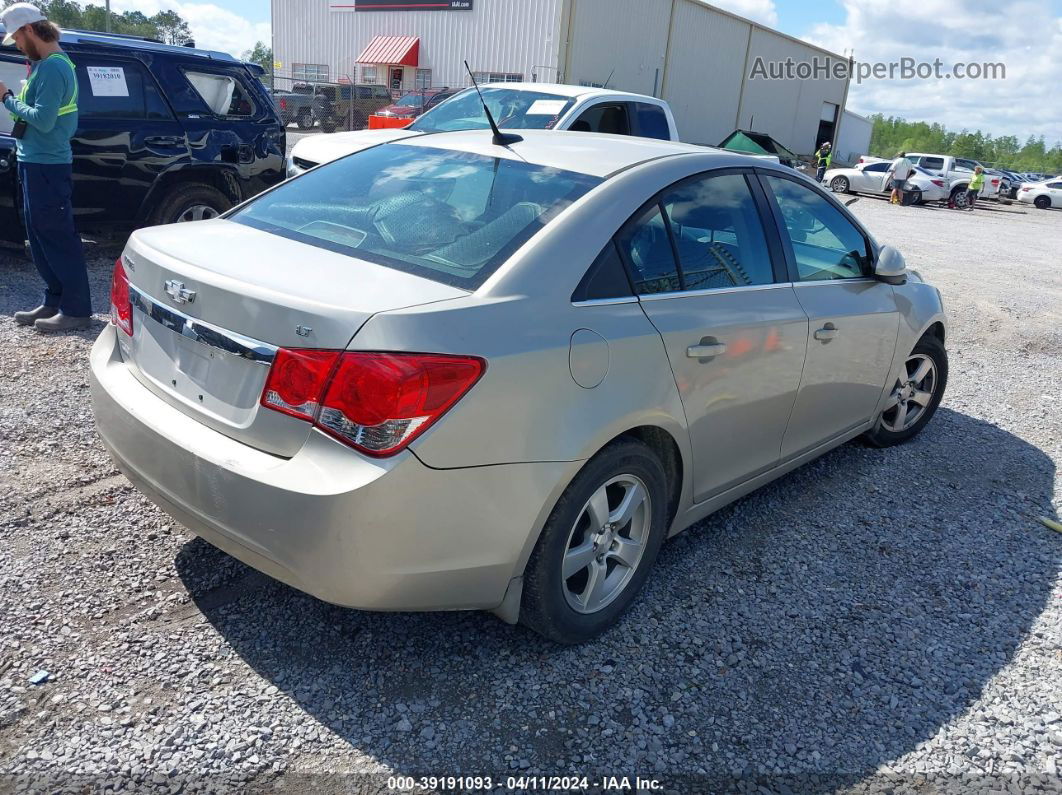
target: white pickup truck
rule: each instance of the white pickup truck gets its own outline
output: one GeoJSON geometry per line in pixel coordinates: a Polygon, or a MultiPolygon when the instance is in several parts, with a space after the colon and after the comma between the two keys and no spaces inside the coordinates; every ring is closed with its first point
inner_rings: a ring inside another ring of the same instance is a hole
{"type": "MultiPolygon", "coordinates": [[[[944,155],[919,153],[908,153],[907,158],[914,164],[932,173],[943,177],[947,180],[952,201],[958,206],[965,206],[967,189],[975,167],[982,164],[975,160],[944,155]]],[[[999,176],[986,173],[984,186],[979,194],[981,198],[999,200],[1000,194],[1001,180],[999,176]]]]}
{"type": "MultiPolygon", "coordinates": [[[[480,86],[483,98],[500,128],[517,131],[521,129],[551,129],[629,135],[675,141],[680,140],[672,111],[665,101],[654,97],[600,88],[538,83],[491,83],[480,86]]],[[[308,169],[371,146],[425,133],[489,128],[476,89],[467,89],[423,114],[407,127],[399,129],[364,130],[330,135],[315,135],[304,138],[293,147],[287,163],[287,176],[295,176],[308,169]]]]}

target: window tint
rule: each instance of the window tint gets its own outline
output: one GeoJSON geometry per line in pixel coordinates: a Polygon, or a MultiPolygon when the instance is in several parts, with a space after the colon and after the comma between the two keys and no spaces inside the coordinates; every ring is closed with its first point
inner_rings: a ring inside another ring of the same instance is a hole
{"type": "Polygon", "coordinates": [[[467,289],[475,289],[520,247],[569,205],[601,182],[599,178],[515,160],[419,146],[386,144],[355,153],[288,182],[246,204],[230,220],[297,241],[467,289]]]}
{"type": "Polygon", "coordinates": [[[878,172],[883,173],[887,171],[890,167],[890,163],[887,162],[883,163],[877,163],[866,166],[863,170],[865,172],[878,172]]]}
{"type": "Polygon", "coordinates": [[[617,245],[630,266],[635,290],[639,295],[679,291],[682,286],[672,247],[659,205],[654,204],[645,210],[641,215],[622,230],[617,239],[617,245]]]}
{"type": "Polygon", "coordinates": [[[662,201],[672,228],[685,290],[695,290],[769,284],[775,280],[760,217],[745,177],[739,173],[717,176],[700,177],[686,182],[663,196],[662,201]]]}
{"type": "Polygon", "coordinates": [[[185,75],[197,93],[203,100],[211,111],[216,115],[233,117],[252,116],[254,112],[254,106],[241,83],[232,76],[200,72],[186,71],[185,75]]]}
{"type": "Polygon", "coordinates": [[[1062,182],[1056,182],[1052,183],[1048,183],[1047,187],[1053,189],[1062,189],[1062,182]]]}
{"type": "Polygon", "coordinates": [[[826,198],[810,188],[787,179],[767,175],[765,179],[772,191],[783,220],[797,268],[799,281],[815,281],[864,277],[869,273],[869,257],[867,241],[857,227],[850,221],[826,198]]]}
{"type": "Polygon", "coordinates": [[[944,160],[940,157],[922,157],[916,163],[926,169],[940,170],[944,168],[944,160]]]}
{"type": "Polygon", "coordinates": [[[614,242],[610,241],[588,270],[572,297],[572,301],[582,301],[627,297],[632,295],[629,282],[614,242]]]}
{"type": "Polygon", "coordinates": [[[78,103],[79,116],[86,119],[93,118],[142,119],[146,117],[144,74],[138,64],[126,61],[119,61],[95,57],[79,57],[76,63],[79,90],[78,103]]]}
{"type": "Polygon", "coordinates": [[[670,140],[670,130],[666,115],[661,107],[646,103],[635,103],[637,117],[640,136],[664,140],[670,140]]]}
{"type": "Polygon", "coordinates": [[[578,131],[625,135],[630,135],[630,127],[626,105],[622,103],[597,104],[582,113],[579,118],[572,124],[571,130],[578,131]]]}
{"type": "Polygon", "coordinates": [[[968,170],[973,171],[978,164],[971,160],[959,158],[957,157],[955,161],[958,167],[968,170]]]}

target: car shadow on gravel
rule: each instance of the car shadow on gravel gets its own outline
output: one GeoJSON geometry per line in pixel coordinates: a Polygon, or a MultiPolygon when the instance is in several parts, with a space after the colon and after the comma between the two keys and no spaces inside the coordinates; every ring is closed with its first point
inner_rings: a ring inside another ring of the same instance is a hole
{"type": "MultiPolygon", "coordinates": [[[[211,624],[254,671],[350,746],[402,773],[556,773],[764,775],[821,773],[821,786],[803,779],[803,792],[857,781],[915,748],[965,711],[1012,658],[1046,604],[1058,569],[1059,538],[1035,520],[1050,513],[1056,468],[1049,457],[1014,434],[956,411],[943,409],[915,442],[885,451],[849,444],[712,516],[665,546],[647,590],[618,627],[593,643],[564,649],[482,613],[372,614],[333,607],[268,579],[216,599],[219,568],[238,584],[251,571],[197,538],[183,547],[176,562],[178,573],[211,624]]],[[[978,750],[972,739],[956,764],[976,774],[978,750]]]]}

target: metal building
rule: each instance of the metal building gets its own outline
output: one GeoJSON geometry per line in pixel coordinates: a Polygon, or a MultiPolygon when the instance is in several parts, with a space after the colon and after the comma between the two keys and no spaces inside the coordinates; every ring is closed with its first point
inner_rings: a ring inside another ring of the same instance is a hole
{"type": "Polygon", "coordinates": [[[845,58],[697,0],[272,0],[273,48],[277,74],[290,80],[384,84],[396,92],[420,88],[468,85],[462,61],[466,59],[482,81],[528,81],[599,85],[662,97],[671,104],[684,141],[715,145],[736,128],[766,133],[800,155],[812,152],[820,142],[837,137],[848,92],[848,76],[823,73],[829,64],[847,64],[845,58]],[[764,65],[786,62],[820,67],[818,72],[802,78],[764,79],[764,65]]]}

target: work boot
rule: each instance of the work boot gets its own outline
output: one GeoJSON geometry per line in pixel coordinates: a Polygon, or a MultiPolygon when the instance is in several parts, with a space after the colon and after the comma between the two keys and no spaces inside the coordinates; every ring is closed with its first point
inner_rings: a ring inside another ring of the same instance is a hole
{"type": "Polygon", "coordinates": [[[36,320],[50,318],[58,314],[59,310],[54,307],[49,307],[41,305],[32,310],[18,312],[14,313],[14,319],[18,324],[27,326],[34,325],[36,320]]]}
{"type": "Polygon", "coordinates": [[[74,330],[85,328],[89,325],[91,317],[77,317],[65,315],[60,312],[50,317],[36,320],[34,324],[35,328],[39,331],[46,332],[56,332],[74,330]]]}

